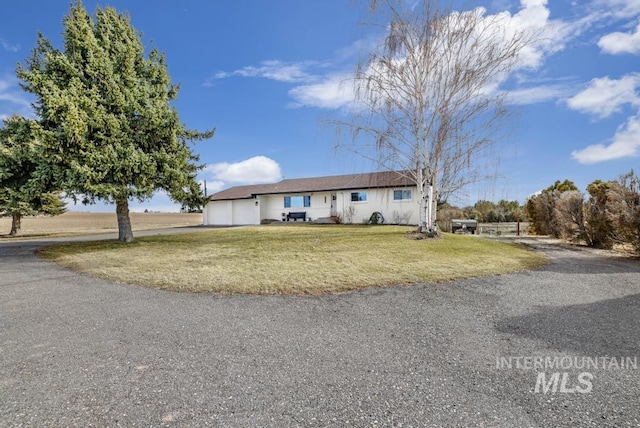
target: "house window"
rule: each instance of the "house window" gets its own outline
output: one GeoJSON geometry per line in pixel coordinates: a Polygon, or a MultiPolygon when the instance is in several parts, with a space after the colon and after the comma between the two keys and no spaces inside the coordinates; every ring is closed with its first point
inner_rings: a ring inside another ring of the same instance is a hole
{"type": "Polygon", "coordinates": [[[367,201],[367,193],[365,192],[352,192],[351,195],[351,201],[354,202],[362,202],[367,201]]]}
{"type": "Polygon", "coordinates": [[[394,200],[398,201],[403,200],[411,200],[412,198],[412,192],[409,188],[405,190],[394,190],[394,200]]]}
{"type": "Polygon", "coordinates": [[[311,207],[311,199],[309,195],[304,196],[284,196],[284,207],[287,208],[311,207]]]}

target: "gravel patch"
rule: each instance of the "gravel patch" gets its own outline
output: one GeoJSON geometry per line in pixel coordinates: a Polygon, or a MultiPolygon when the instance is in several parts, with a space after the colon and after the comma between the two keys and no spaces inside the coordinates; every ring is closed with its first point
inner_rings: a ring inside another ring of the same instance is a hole
{"type": "Polygon", "coordinates": [[[520,242],[548,255],[550,264],[534,271],[436,284],[375,289],[325,296],[235,296],[179,294],[108,282],[75,273],[40,260],[32,252],[44,242],[0,243],[0,427],[121,426],[293,426],[381,426],[414,427],[431,426],[480,427],[640,426],[640,371],[631,367],[610,367],[611,361],[640,361],[640,262],[529,237],[520,242]],[[557,358],[572,367],[526,368],[527,364],[557,358]],[[585,358],[607,362],[606,367],[578,367],[585,358]],[[535,391],[539,373],[544,373],[548,391],[535,391]],[[555,390],[551,381],[555,372],[560,373],[555,390]]]}

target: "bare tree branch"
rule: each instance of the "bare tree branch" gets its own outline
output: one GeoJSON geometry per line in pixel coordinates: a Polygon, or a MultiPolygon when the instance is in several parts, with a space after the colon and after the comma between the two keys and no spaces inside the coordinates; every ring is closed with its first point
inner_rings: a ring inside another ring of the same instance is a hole
{"type": "Polygon", "coordinates": [[[484,177],[475,168],[476,160],[489,154],[509,113],[505,105],[505,95],[496,89],[514,66],[522,49],[532,42],[534,35],[524,29],[510,30],[500,16],[485,16],[485,10],[480,8],[462,12],[441,8],[436,0],[422,0],[411,9],[403,0],[371,0],[370,9],[390,18],[385,39],[355,70],[353,82],[357,105],[351,119],[331,121],[338,129],[350,130],[347,142],[338,141],[337,148],[344,148],[376,162],[381,169],[396,170],[416,181],[421,205],[421,224],[424,229],[434,230],[437,202],[447,201],[449,195],[484,177]],[[429,189],[434,193],[428,201],[429,189]]]}

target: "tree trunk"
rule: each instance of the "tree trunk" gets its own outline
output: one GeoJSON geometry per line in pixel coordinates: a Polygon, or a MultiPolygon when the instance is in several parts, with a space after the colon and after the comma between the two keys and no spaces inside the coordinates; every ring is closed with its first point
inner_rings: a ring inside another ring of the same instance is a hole
{"type": "Polygon", "coordinates": [[[15,236],[20,234],[21,228],[21,222],[22,214],[18,213],[13,213],[12,216],[12,224],[10,234],[11,236],[15,236]]]}
{"type": "Polygon", "coordinates": [[[422,189],[420,197],[420,221],[419,232],[424,233],[428,232],[428,203],[427,196],[426,192],[422,189]]]}
{"type": "Polygon", "coordinates": [[[429,222],[429,232],[434,234],[438,234],[437,223],[437,199],[435,185],[431,185],[429,189],[429,213],[430,217],[429,222]]]}
{"type": "Polygon", "coordinates": [[[416,181],[418,193],[419,207],[419,222],[418,231],[421,233],[427,233],[427,223],[428,219],[427,212],[427,201],[426,197],[427,195],[425,182],[423,174],[425,172],[418,166],[416,169],[416,181]]]}
{"type": "Polygon", "coordinates": [[[133,234],[129,215],[128,202],[125,198],[125,200],[116,200],[116,209],[118,228],[119,235],[118,236],[118,240],[122,242],[133,242],[133,234]]]}

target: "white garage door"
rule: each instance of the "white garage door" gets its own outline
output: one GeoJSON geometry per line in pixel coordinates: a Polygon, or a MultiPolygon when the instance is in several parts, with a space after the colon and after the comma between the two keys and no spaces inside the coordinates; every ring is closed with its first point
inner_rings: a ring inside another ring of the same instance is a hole
{"type": "Polygon", "coordinates": [[[252,199],[247,200],[234,200],[233,204],[232,225],[250,225],[259,224],[259,207],[255,206],[256,200],[252,199]]]}
{"type": "Polygon", "coordinates": [[[213,201],[208,204],[207,208],[208,224],[213,225],[231,225],[232,219],[231,217],[232,201],[213,201]]]}

